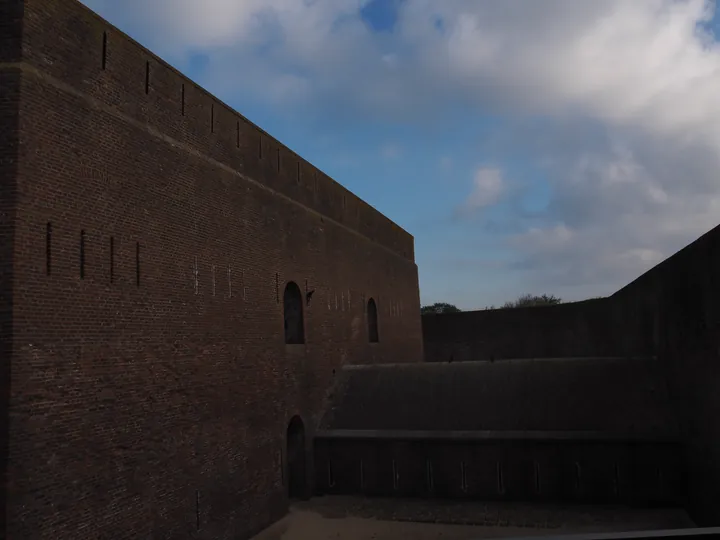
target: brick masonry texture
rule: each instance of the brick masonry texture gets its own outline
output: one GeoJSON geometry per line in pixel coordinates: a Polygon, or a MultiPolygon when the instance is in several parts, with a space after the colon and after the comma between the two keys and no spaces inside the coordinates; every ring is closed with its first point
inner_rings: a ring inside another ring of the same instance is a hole
{"type": "Polygon", "coordinates": [[[416,362],[423,358],[418,283],[412,236],[74,0],[0,0],[2,57],[0,70],[1,204],[0,315],[3,349],[4,427],[9,433],[6,488],[8,537],[41,539],[244,538],[280,517],[288,508],[282,470],[286,428],[291,417],[301,415],[310,442],[337,369],[348,363],[416,362]],[[284,345],[282,291],[293,280],[310,299],[304,306],[305,345],[284,345]],[[379,343],[368,343],[365,304],[372,297],[378,305],[379,343]]]}

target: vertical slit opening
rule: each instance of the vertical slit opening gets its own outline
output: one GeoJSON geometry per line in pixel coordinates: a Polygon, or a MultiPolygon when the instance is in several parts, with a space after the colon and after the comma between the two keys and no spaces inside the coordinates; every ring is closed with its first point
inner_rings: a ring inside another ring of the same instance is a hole
{"type": "Polygon", "coordinates": [[[140,246],[139,242],[137,243],[136,244],[136,286],[139,287],[140,285],[140,246]]]}
{"type": "Polygon", "coordinates": [[[276,298],[276,302],[279,303],[279,275],[277,272],[275,275],[275,282],[276,298]]]}
{"type": "Polygon", "coordinates": [[[497,490],[499,494],[504,494],[505,492],[504,479],[502,463],[497,462],[496,466],[497,480],[497,490]]]}
{"type": "Polygon", "coordinates": [[[80,236],[80,278],[84,280],[85,274],[85,240],[86,236],[84,230],[82,230],[80,236]]]}
{"type": "Polygon", "coordinates": [[[102,45],[102,69],[104,70],[106,69],[107,49],[107,32],[105,31],[103,32],[102,45]]]}
{"type": "Polygon", "coordinates": [[[238,119],[236,126],[236,147],[239,148],[240,146],[240,123],[238,119]]]}
{"type": "Polygon", "coordinates": [[[214,133],[214,104],[211,104],[211,133],[214,133]]]}
{"type": "Polygon", "coordinates": [[[281,169],[281,159],[280,148],[278,148],[276,152],[277,158],[277,171],[279,172],[281,169]]]}
{"type": "Polygon", "coordinates": [[[258,140],[258,155],[259,159],[263,159],[263,139],[262,134],[260,134],[258,140]]]}
{"type": "Polygon", "coordinates": [[[51,274],[51,251],[52,229],[52,223],[49,221],[46,225],[46,274],[49,275],[51,274]]]}
{"type": "Polygon", "coordinates": [[[327,463],[328,477],[328,483],[329,487],[333,487],[335,486],[335,482],[332,465],[332,461],[329,459],[327,463]]]}
{"type": "Polygon", "coordinates": [[[181,88],[181,115],[184,116],[185,114],[185,85],[186,84],[182,83],[181,88]]]}
{"type": "Polygon", "coordinates": [[[393,484],[393,489],[397,490],[399,486],[399,476],[397,464],[396,460],[392,460],[392,464],[393,484]]]}
{"type": "Polygon", "coordinates": [[[146,61],[145,80],[145,93],[148,94],[149,92],[150,72],[150,68],[149,61],[146,61]]]}
{"type": "Polygon", "coordinates": [[[467,481],[466,468],[466,464],[463,460],[460,464],[461,472],[461,490],[464,492],[468,491],[467,490],[467,481]]]}
{"type": "Polygon", "coordinates": [[[620,495],[620,469],[619,464],[616,463],[614,466],[614,479],[613,484],[614,492],[616,497],[620,495]]]}
{"type": "Polygon", "coordinates": [[[430,459],[426,459],[426,480],[429,493],[432,492],[434,488],[434,481],[432,463],[430,459]]]}
{"type": "Polygon", "coordinates": [[[575,488],[576,492],[580,492],[581,482],[581,473],[580,464],[577,462],[575,462],[574,467],[574,474],[575,488]]]}
{"type": "Polygon", "coordinates": [[[110,283],[114,283],[114,239],[111,235],[110,240],[110,283]]]}
{"type": "Polygon", "coordinates": [[[301,182],[301,165],[299,161],[298,160],[296,167],[297,171],[296,172],[296,180],[298,184],[301,182]]]}

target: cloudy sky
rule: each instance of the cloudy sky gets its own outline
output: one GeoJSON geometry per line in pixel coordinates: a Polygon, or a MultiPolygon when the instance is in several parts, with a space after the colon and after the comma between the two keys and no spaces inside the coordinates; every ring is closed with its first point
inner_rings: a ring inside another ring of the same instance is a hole
{"type": "Polygon", "coordinates": [[[501,303],[523,293],[554,294],[568,301],[609,294],[720,222],[720,51],[714,2],[696,0],[126,0],[85,0],[86,4],[345,185],[414,235],[423,304],[446,300],[468,310],[501,303]]]}

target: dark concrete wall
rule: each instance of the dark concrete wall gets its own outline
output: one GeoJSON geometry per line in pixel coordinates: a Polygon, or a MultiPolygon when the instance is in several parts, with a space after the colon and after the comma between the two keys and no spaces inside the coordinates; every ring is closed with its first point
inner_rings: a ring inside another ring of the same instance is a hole
{"type": "MultiPolygon", "coordinates": [[[[315,168],[73,0],[25,0],[22,63],[0,66],[2,133],[19,134],[13,287],[23,295],[14,307],[10,441],[8,467],[9,538],[213,538],[244,538],[282,515],[287,505],[281,470],[286,424],[295,413],[303,418],[310,442],[336,369],[345,363],[420,362],[422,355],[419,299],[412,237],[315,168]],[[306,344],[284,345],[282,291],[288,280],[314,295],[304,308],[306,344]],[[378,304],[380,342],[369,344],[364,306],[371,296],[378,304]],[[19,88],[21,105],[10,103],[20,131],[6,113],[6,98],[19,88]]],[[[3,27],[2,44],[18,38],[3,27]]],[[[8,171],[3,169],[3,206],[8,171]]],[[[5,251],[7,227],[0,229],[5,251]]]]}
{"type": "Polygon", "coordinates": [[[316,492],[323,494],[362,494],[372,496],[390,496],[446,498],[476,498],[484,500],[503,500],[649,504],[682,504],[684,485],[680,448],[678,442],[602,441],[586,441],[579,437],[562,441],[550,439],[515,440],[457,440],[451,437],[418,440],[400,437],[336,437],[329,433],[320,435],[315,442],[316,492]]]}
{"type": "Polygon", "coordinates": [[[426,430],[437,431],[458,430],[467,431],[488,430],[579,431],[629,435],[672,436],[678,433],[667,391],[667,382],[653,359],[569,359],[565,360],[522,360],[501,362],[433,363],[375,366],[349,366],[340,371],[339,382],[328,412],[321,425],[324,429],[345,430],[426,430]]]}
{"type": "Polygon", "coordinates": [[[715,228],[610,297],[619,310],[623,311],[629,319],[642,320],[654,326],[659,361],[670,383],[670,396],[677,412],[686,445],[686,455],[689,478],[690,511],[698,524],[715,525],[720,524],[720,413],[720,294],[720,228],[715,228]]]}
{"type": "Polygon", "coordinates": [[[429,362],[465,361],[517,358],[603,357],[634,356],[653,355],[652,329],[638,320],[636,326],[629,326],[627,322],[608,299],[594,299],[587,301],[548,306],[488,310],[443,314],[425,314],[422,318],[425,360],[429,362]]]}

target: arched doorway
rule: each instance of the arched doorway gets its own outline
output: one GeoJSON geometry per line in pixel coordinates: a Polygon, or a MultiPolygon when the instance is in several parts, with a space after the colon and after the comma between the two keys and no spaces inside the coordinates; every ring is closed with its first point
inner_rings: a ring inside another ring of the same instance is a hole
{"type": "Polygon", "coordinates": [[[287,448],[288,494],[291,499],[303,499],[307,498],[308,492],[307,487],[305,433],[303,421],[299,416],[294,416],[289,423],[287,430],[287,448]]]}

